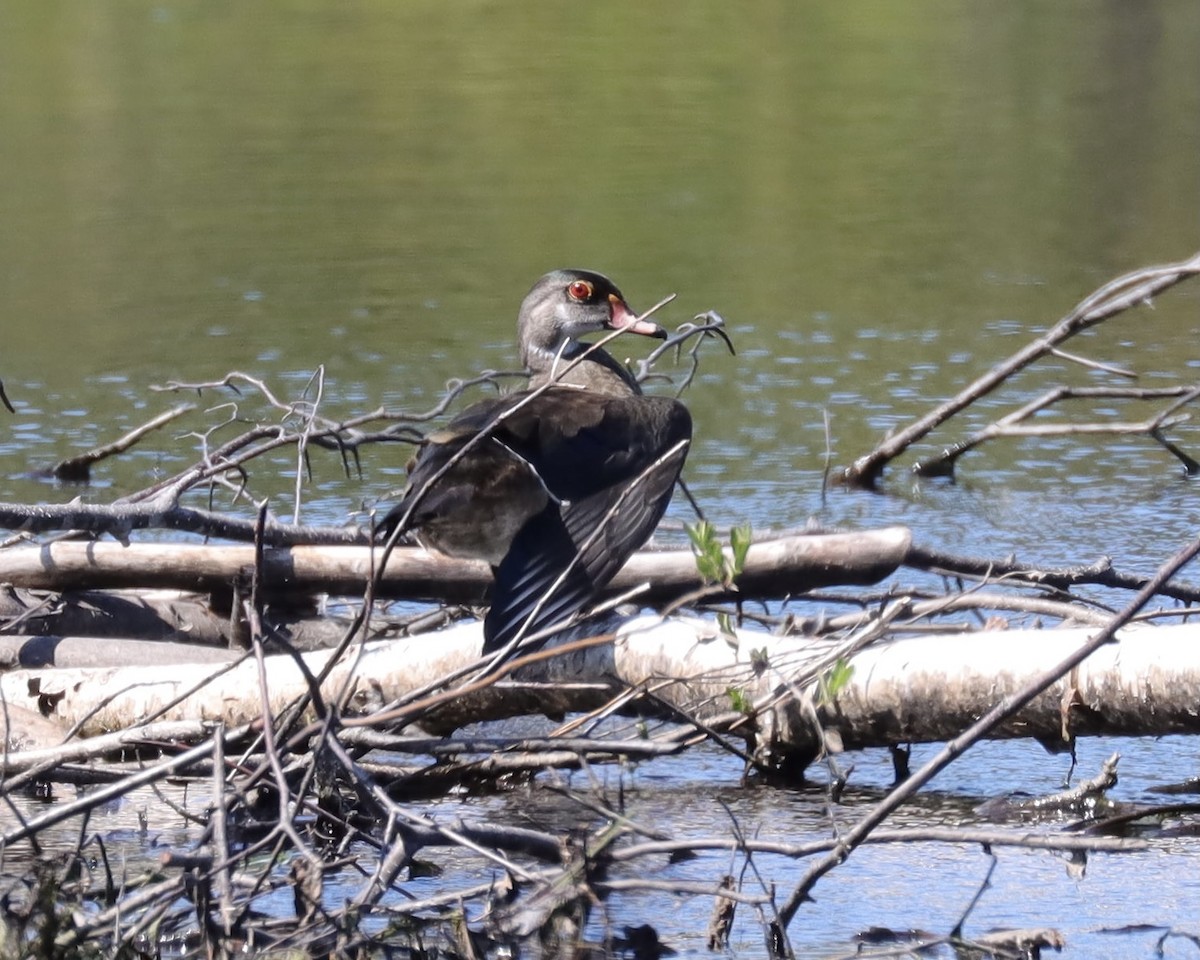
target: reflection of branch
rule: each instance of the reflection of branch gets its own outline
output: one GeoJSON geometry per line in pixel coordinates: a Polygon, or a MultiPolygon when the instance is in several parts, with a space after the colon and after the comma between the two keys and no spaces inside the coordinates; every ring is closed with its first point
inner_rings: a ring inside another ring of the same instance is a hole
{"type": "Polygon", "coordinates": [[[869,488],[876,486],[886,466],[909,447],[972,403],[986,396],[1016,373],[1055,350],[1066,340],[1108,318],[1149,301],[1156,295],[1185,280],[1200,273],[1200,252],[1189,259],[1179,263],[1139,270],[1118,278],[1102,287],[1080,303],[1050,330],[980,377],[955,396],[926,415],[888,438],[871,452],[859,458],[844,470],[842,478],[845,483],[869,488]]]}

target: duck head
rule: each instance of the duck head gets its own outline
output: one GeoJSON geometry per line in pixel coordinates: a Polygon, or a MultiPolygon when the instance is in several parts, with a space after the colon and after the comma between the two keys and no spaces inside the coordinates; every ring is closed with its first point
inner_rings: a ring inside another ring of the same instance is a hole
{"type": "Polygon", "coordinates": [[[602,274],[580,269],[563,269],[550,272],[536,282],[522,303],[518,319],[518,335],[522,360],[530,369],[539,370],[556,357],[571,355],[570,344],[585,335],[606,330],[626,329],[637,334],[665,339],[666,331],[655,323],[639,319],[614,283],[602,274]]]}

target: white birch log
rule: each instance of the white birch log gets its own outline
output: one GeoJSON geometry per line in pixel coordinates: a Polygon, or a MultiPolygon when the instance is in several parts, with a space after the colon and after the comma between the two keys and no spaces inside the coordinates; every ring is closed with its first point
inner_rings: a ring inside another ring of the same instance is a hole
{"type": "MultiPolygon", "coordinates": [[[[730,687],[757,704],[775,704],[758,717],[760,748],[782,758],[810,756],[817,738],[797,703],[795,682],[837,652],[832,642],[776,637],[748,630],[731,639],[703,620],[644,617],[624,624],[616,642],[566,654],[522,674],[522,683],[505,681],[442,707],[437,723],[447,729],[471,721],[540,710],[554,714],[594,708],[624,684],[652,684],[657,696],[702,719],[731,712],[730,687]]],[[[961,731],[984,712],[1082,644],[1092,631],[1086,629],[983,631],[953,636],[941,634],[881,641],[854,655],[851,681],[820,712],[825,727],[835,729],[847,748],[941,740],[961,731]]],[[[1065,716],[1073,734],[1150,735],[1200,732],[1200,626],[1186,625],[1129,628],[993,735],[1061,740],[1065,716]]],[[[78,670],[17,670],[0,677],[0,690],[6,703],[34,709],[68,724],[85,719],[85,736],[109,731],[147,720],[169,702],[196,690],[159,719],[222,719],[232,727],[263,715],[255,662],[249,662],[202,683],[217,672],[214,665],[78,670]]],[[[359,703],[381,703],[424,685],[475,659],[482,642],[478,624],[471,623],[416,637],[366,644],[335,668],[324,688],[328,697],[348,681],[356,686],[359,703]]],[[[267,665],[269,709],[276,712],[306,691],[303,679],[289,656],[271,656],[267,665]]],[[[305,654],[310,669],[320,669],[329,653],[305,654]]]]}

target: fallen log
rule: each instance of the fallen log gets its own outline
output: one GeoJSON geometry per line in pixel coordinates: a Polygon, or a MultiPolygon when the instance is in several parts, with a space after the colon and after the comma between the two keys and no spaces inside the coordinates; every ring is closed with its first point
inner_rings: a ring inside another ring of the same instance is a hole
{"type": "MultiPolygon", "coordinates": [[[[736,714],[734,699],[754,707],[757,750],[774,763],[800,768],[818,750],[820,738],[798,695],[802,689],[815,697],[815,680],[841,648],[834,641],[778,637],[747,629],[729,637],[706,620],[645,617],[623,624],[615,642],[579,649],[522,670],[520,683],[507,681],[455,696],[420,717],[444,730],[470,722],[532,712],[557,714],[595,709],[625,687],[653,686],[658,701],[705,722],[736,714]]],[[[816,713],[825,732],[835,732],[847,749],[944,740],[962,731],[983,713],[1083,644],[1096,630],[1072,628],[922,635],[878,641],[852,655],[850,679],[816,713]]],[[[1200,733],[1200,626],[1132,626],[990,734],[998,738],[1032,737],[1047,743],[1071,736],[1200,733]]],[[[271,656],[267,662],[268,691],[261,692],[254,660],[233,667],[19,670],[0,676],[0,694],[6,703],[36,710],[64,724],[83,723],[84,736],[111,731],[151,718],[222,720],[229,726],[243,725],[283,708],[308,692],[305,678],[290,656],[271,656]]],[[[422,636],[365,644],[334,668],[324,686],[328,694],[350,685],[357,693],[349,702],[365,708],[400,697],[474,661],[482,644],[479,624],[469,623],[422,636]]],[[[304,655],[310,671],[319,671],[331,654],[322,652],[304,655]]],[[[639,702],[639,710],[654,711],[654,703],[639,702]]]]}
{"type": "Polygon", "coordinates": [[[93,636],[23,635],[0,635],[0,665],[27,668],[47,667],[70,668],[84,668],[126,666],[153,666],[161,669],[170,665],[193,665],[203,663],[225,663],[236,659],[239,653],[228,649],[200,644],[124,638],[105,637],[101,643],[93,636]]]}
{"type": "MultiPolygon", "coordinates": [[[[251,646],[250,629],[240,611],[233,617],[228,591],[217,598],[225,602],[217,609],[208,595],[169,590],[52,592],[9,587],[0,591],[0,669],[15,666],[119,666],[139,663],[204,662],[220,660],[220,650],[245,650],[251,646]],[[219,648],[218,655],[187,654],[188,647],[219,648]]],[[[334,647],[345,637],[347,620],[319,614],[313,603],[294,604],[264,608],[259,619],[271,653],[283,649],[274,644],[277,639],[296,649],[309,650],[334,647]]],[[[371,641],[406,632],[405,625],[390,617],[372,619],[367,637],[371,641]]]]}
{"type": "MultiPolygon", "coordinates": [[[[15,588],[9,583],[0,593],[0,623],[8,635],[25,634],[30,636],[133,637],[145,641],[186,639],[189,643],[228,646],[233,642],[228,611],[218,615],[205,600],[194,594],[175,591],[111,591],[49,592],[15,588]]],[[[17,649],[11,645],[2,648],[13,652],[17,649]]]]}
{"type": "MultiPolygon", "coordinates": [[[[248,584],[255,557],[254,546],[160,543],[62,542],[40,545],[19,545],[0,551],[0,582],[22,587],[63,591],[111,589],[173,589],[208,593],[226,591],[236,582],[248,584]]],[[[911,543],[911,532],[902,526],[870,531],[790,536],[752,543],[736,585],[744,597],[783,597],[834,584],[872,584],[889,575],[903,562],[911,543]]],[[[260,588],[268,598],[319,594],[360,595],[378,565],[380,551],[364,546],[300,546],[264,549],[260,588]]],[[[492,578],[490,568],[483,562],[452,559],[417,548],[399,548],[393,552],[375,595],[461,603],[484,603],[492,578]]],[[[704,586],[690,549],[640,551],[609,584],[610,594],[621,594],[644,583],[650,587],[638,597],[652,603],[677,597],[704,586]]]]}

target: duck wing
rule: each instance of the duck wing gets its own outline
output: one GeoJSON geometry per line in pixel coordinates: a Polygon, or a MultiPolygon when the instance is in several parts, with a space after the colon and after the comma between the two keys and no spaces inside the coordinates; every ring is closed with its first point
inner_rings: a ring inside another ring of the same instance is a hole
{"type": "Polygon", "coordinates": [[[496,437],[529,465],[550,495],[548,503],[521,526],[497,568],[491,606],[484,625],[485,651],[498,650],[519,634],[528,635],[569,617],[592,601],[624,563],[648,539],[667,508],[691,438],[691,418],[683,404],[669,398],[636,396],[616,397],[556,387],[530,400],[497,430],[496,437]]]}
{"type": "Polygon", "coordinates": [[[379,525],[379,535],[385,539],[402,523],[415,532],[419,541],[450,556],[485,560],[494,565],[500,563],[520,527],[547,504],[549,494],[529,464],[505,442],[504,423],[495,421],[512,405],[507,398],[476,403],[444,428],[428,435],[409,466],[409,481],[400,502],[391,509],[379,525]]]}

